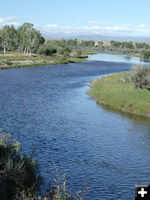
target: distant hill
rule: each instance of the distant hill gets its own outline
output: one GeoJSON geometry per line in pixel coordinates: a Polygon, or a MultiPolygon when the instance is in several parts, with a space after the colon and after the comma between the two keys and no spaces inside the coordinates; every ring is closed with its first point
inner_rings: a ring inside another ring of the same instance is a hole
{"type": "Polygon", "coordinates": [[[43,32],[43,36],[46,38],[51,39],[60,39],[64,38],[65,39],[76,39],[74,38],[85,40],[109,40],[124,41],[128,41],[143,42],[150,42],[150,37],[133,37],[123,36],[125,37],[121,36],[107,36],[94,34],[90,35],[69,35],[61,33],[57,34],[44,34],[43,32]]]}

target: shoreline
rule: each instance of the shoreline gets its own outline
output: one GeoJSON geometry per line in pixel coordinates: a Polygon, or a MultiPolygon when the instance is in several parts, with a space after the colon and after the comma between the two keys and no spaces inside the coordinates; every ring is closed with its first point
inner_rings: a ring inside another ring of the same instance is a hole
{"type": "MultiPolygon", "coordinates": [[[[4,56],[1,53],[0,57],[0,69],[8,69],[25,67],[40,66],[57,65],[61,64],[78,63],[88,61],[88,56],[91,55],[99,53],[104,53],[117,54],[121,54],[126,55],[128,54],[122,52],[118,52],[114,51],[115,52],[110,51],[92,50],[85,50],[82,56],[76,57],[74,57],[72,56],[66,59],[65,60],[63,56],[61,57],[56,55],[54,56],[49,56],[45,57],[45,56],[38,57],[38,55],[29,56],[27,55],[17,54],[12,57],[8,55],[4,56]],[[18,60],[18,57],[21,58],[19,57],[24,58],[18,60]],[[3,58],[2,60],[1,58],[2,56],[3,58]],[[8,58],[11,57],[11,59],[8,58]]],[[[134,55],[130,52],[128,55],[134,56],[135,56],[137,55],[134,55]]],[[[138,57],[140,57],[141,56],[137,56],[138,57]]]]}
{"type": "Polygon", "coordinates": [[[87,57],[81,58],[73,58],[66,61],[50,62],[40,62],[28,64],[11,65],[1,66],[0,65],[0,70],[7,69],[20,68],[24,67],[43,66],[56,65],[63,64],[76,63],[83,62],[87,61],[88,55],[87,57]]]}
{"type": "Polygon", "coordinates": [[[88,56],[94,54],[99,53],[99,51],[97,50],[84,50],[81,56],[77,56],[71,55],[70,57],[66,58],[65,57],[61,55],[43,56],[37,54],[33,54],[32,56],[21,54],[15,54],[11,53],[6,55],[0,54],[0,69],[8,69],[24,67],[41,66],[56,65],[63,64],[76,63],[88,61],[88,56]]]}
{"type": "Polygon", "coordinates": [[[128,75],[128,72],[119,72],[121,73],[117,73],[109,74],[105,76],[101,77],[96,80],[91,81],[90,90],[87,91],[87,94],[93,98],[98,104],[106,106],[114,110],[123,112],[124,113],[132,114],[138,116],[147,117],[145,118],[150,118],[150,103],[149,105],[150,99],[150,91],[143,89],[134,89],[131,83],[124,83],[121,80],[123,77],[128,75]]]}

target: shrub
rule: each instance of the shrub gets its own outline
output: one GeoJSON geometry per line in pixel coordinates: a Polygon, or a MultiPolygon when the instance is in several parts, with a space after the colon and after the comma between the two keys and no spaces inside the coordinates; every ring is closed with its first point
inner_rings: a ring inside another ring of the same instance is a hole
{"type": "Polygon", "coordinates": [[[130,74],[130,78],[133,83],[135,88],[148,89],[149,89],[150,83],[150,67],[138,66],[133,66],[133,67],[130,74]]]}
{"type": "Polygon", "coordinates": [[[64,53],[64,48],[60,47],[57,49],[57,53],[61,55],[65,54],[64,53]]]}
{"type": "Polygon", "coordinates": [[[0,139],[0,199],[10,199],[8,200],[15,199],[21,199],[21,194],[24,193],[25,195],[30,193],[34,194],[38,189],[40,181],[39,182],[40,179],[38,175],[38,167],[36,162],[31,159],[32,158],[25,155],[20,155],[20,144],[11,139],[9,135],[2,135],[0,139]]]}
{"type": "Polygon", "coordinates": [[[150,52],[148,51],[143,51],[142,54],[144,59],[149,59],[150,57],[150,52]]]}
{"type": "Polygon", "coordinates": [[[76,56],[79,57],[82,55],[82,51],[81,50],[77,50],[76,52],[76,56]]]}
{"type": "Polygon", "coordinates": [[[47,46],[42,46],[41,48],[40,46],[38,53],[42,55],[50,56],[56,53],[57,53],[57,49],[53,47],[47,46]]]}
{"type": "Polygon", "coordinates": [[[84,200],[84,196],[85,198],[87,191],[88,193],[88,187],[84,192],[78,191],[80,192],[75,193],[75,195],[72,195],[70,191],[68,190],[66,185],[67,183],[66,178],[66,174],[64,174],[64,175],[60,180],[59,178],[54,180],[56,184],[55,187],[55,188],[47,190],[47,191],[46,195],[45,195],[43,200],[71,200],[84,200]]]}

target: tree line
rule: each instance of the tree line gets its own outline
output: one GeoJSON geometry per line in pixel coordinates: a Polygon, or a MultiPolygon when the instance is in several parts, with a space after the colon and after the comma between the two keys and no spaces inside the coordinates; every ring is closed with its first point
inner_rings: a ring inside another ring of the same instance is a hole
{"type": "Polygon", "coordinates": [[[18,28],[15,28],[12,24],[11,26],[7,25],[4,26],[0,31],[0,45],[1,51],[2,49],[5,55],[6,53],[6,51],[18,51],[24,53],[24,54],[27,53],[37,52],[38,48],[45,42],[45,39],[44,39],[39,31],[33,28],[33,24],[29,23],[24,23],[23,25],[18,28]]]}
{"type": "Polygon", "coordinates": [[[94,47],[95,43],[95,42],[90,40],[86,40],[68,39],[70,40],[65,39],[51,40],[45,40],[44,38],[39,31],[35,29],[33,24],[29,23],[24,23],[23,25],[17,28],[16,28],[12,25],[5,25],[0,31],[0,49],[5,55],[7,51],[16,51],[21,52],[24,54],[30,54],[35,53],[47,55],[51,55],[56,53],[59,54],[69,54],[73,49],[94,47]]]}
{"type": "Polygon", "coordinates": [[[104,51],[115,51],[126,52],[140,52],[142,57],[146,58],[150,58],[150,44],[143,42],[136,42],[128,41],[130,42],[122,41],[117,41],[113,40],[109,41],[102,41],[71,39],[45,39],[38,30],[35,29],[33,24],[29,23],[24,23],[24,24],[17,28],[16,28],[12,25],[5,25],[0,31],[0,49],[5,55],[7,51],[11,51],[20,52],[24,54],[28,54],[32,55],[32,53],[37,53],[41,55],[44,55],[49,56],[55,54],[57,54],[67,56],[72,52],[75,50],[77,52],[77,56],[80,56],[82,54],[82,50],[86,49],[90,50],[91,49],[96,49],[103,52],[104,51]]]}
{"type": "Polygon", "coordinates": [[[136,42],[128,41],[130,42],[122,41],[123,42],[111,40],[110,43],[111,47],[117,48],[121,48],[122,50],[122,48],[133,49],[149,49],[150,47],[150,45],[148,43],[142,42],[136,42]]]}

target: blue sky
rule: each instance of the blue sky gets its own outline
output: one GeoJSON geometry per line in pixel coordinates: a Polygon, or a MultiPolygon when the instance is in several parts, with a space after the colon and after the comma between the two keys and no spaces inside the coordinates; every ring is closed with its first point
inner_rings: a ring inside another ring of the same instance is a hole
{"type": "Polygon", "coordinates": [[[11,0],[6,0],[1,2],[0,11],[0,25],[1,27],[7,24],[13,24],[16,26],[23,24],[25,22],[30,22],[34,24],[37,29],[41,30],[42,33],[51,34],[60,34],[73,35],[90,34],[122,36],[150,36],[150,0],[17,0],[9,1],[11,0]]]}

